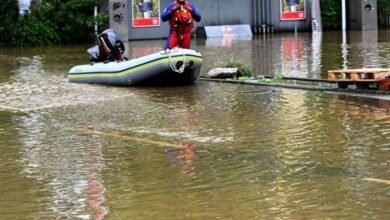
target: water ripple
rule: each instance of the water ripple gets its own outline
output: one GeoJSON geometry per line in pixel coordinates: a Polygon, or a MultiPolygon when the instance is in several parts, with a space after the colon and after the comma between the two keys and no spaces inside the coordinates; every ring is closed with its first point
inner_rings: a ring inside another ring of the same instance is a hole
{"type": "Polygon", "coordinates": [[[130,95],[129,93],[117,88],[97,86],[67,83],[67,79],[61,76],[46,73],[42,68],[42,58],[38,56],[31,58],[19,58],[20,65],[19,69],[15,71],[15,75],[8,81],[0,84],[0,111],[25,112],[38,111],[44,109],[56,108],[60,107],[83,104],[91,104],[102,101],[125,97],[130,95]]]}

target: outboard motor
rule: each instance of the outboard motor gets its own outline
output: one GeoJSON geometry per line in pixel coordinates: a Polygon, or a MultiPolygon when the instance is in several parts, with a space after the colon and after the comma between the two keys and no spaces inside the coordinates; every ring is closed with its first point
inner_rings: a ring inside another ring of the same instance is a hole
{"type": "Polygon", "coordinates": [[[123,43],[115,31],[111,29],[107,29],[97,36],[98,43],[99,44],[95,46],[88,49],[87,51],[90,55],[90,61],[101,62],[118,61],[122,61],[123,59],[123,54],[125,50],[124,44],[123,43]]]}

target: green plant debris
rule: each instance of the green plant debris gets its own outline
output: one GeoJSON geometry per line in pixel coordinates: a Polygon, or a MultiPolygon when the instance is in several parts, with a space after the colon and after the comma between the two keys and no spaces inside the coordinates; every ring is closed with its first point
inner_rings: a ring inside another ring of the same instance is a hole
{"type": "Polygon", "coordinates": [[[321,81],[300,80],[291,79],[287,79],[283,78],[283,75],[279,74],[278,74],[274,77],[267,77],[261,76],[257,78],[249,77],[239,77],[239,80],[248,81],[246,80],[251,80],[260,83],[274,84],[283,85],[289,85],[305,87],[314,88],[336,88],[338,87],[336,83],[333,83],[321,81]]]}
{"type": "Polygon", "coordinates": [[[222,68],[238,68],[239,73],[240,77],[247,77],[249,78],[253,76],[253,70],[251,66],[240,59],[234,56],[230,56],[222,60],[220,60],[211,65],[210,69],[221,67],[222,68]]]}

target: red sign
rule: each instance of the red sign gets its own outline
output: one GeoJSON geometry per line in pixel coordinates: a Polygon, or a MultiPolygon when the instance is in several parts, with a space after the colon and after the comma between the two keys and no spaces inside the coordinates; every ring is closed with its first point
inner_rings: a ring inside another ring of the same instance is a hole
{"type": "Polygon", "coordinates": [[[141,27],[156,26],[160,26],[160,18],[134,18],[133,21],[133,27],[141,27]]]}
{"type": "Polygon", "coordinates": [[[302,20],[306,19],[306,15],[305,0],[280,0],[281,12],[280,16],[281,20],[302,20]]]}

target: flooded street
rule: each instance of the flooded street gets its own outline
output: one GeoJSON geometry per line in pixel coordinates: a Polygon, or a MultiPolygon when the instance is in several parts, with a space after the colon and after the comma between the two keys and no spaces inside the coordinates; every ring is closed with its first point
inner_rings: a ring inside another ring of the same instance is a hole
{"type": "MultiPolygon", "coordinates": [[[[86,48],[92,45],[76,45],[59,47],[12,49],[0,49],[0,219],[279,219],[390,219],[390,105],[388,101],[309,91],[198,81],[194,86],[162,87],[116,87],[68,83],[66,76],[72,66],[87,62],[86,48]]],[[[271,75],[281,73],[287,76],[318,78],[326,78],[328,69],[371,67],[390,68],[390,31],[377,34],[357,32],[349,34],[347,43],[343,43],[340,32],[331,32],[315,37],[309,33],[274,35],[270,37],[259,37],[253,40],[193,40],[192,47],[204,55],[203,75],[215,61],[234,55],[253,65],[257,74],[271,75]]],[[[127,46],[130,57],[134,58],[158,51],[164,45],[165,40],[129,42],[127,46]]]]}

